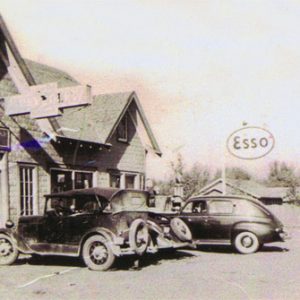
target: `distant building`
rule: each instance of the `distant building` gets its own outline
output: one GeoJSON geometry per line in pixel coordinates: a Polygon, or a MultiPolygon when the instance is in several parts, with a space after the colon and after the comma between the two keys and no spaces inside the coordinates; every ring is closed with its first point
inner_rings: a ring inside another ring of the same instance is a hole
{"type": "Polygon", "coordinates": [[[42,196],[51,192],[93,186],[144,189],[145,179],[145,162],[148,151],[153,151],[159,156],[161,153],[136,93],[132,92],[100,95],[92,95],[90,87],[81,85],[69,75],[57,69],[31,61],[23,59],[1,16],[0,17],[0,204],[0,224],[11,218],[15,220],[18,216],[40,214],[43,210],[42,196]]]}
{"type": "MultiPolygon", "coordinates": [[[[267,187],[261,184],[251,180],[238,180],[226,179],[226,195],[244,195],[260,201],[267,205],[276,204],[283,204],[283,202],[289,201],[289,193],[290,189],[286,187],[267,187]]],[[[222,189],[223,185],[223,180],[224,179],[220,178],[203,187],[199,193],[199,194],[204,195],[222,195],[223,191],[222,189]]]]}

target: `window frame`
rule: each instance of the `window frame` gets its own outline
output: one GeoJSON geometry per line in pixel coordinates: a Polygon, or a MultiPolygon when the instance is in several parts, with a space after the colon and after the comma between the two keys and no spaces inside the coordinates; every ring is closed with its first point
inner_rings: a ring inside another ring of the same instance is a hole
{"type": "Polygon", "coordinates": [[[128,116],[129,115],[125,114],[118,125],[117,130],[117,140],[120,142],[127,143],[128,141],[128,116]],[[123,130],[123,132],[119,132],[122,130],[123,130]],[[123,127],[125,128],[122,128],[123,127]]]}
{"type": "Polygon", "coordinates": [[[23,216],[27,216],[38,215],[38,174],[37,165],[23,163],[19,163],[18,166],[19,190],[19,211],[18,215],[23,216]],[[26,181],[26,175],[30,177],[31,175],[31,179],[26,181]],[[28,171],[32,174],[29,176],[28,171]],[[32,199],[25,199],[29,197],[32,199]]]}
{"type": "Polygon", "coordinates": [[[76,173],[85,173],[90,174],[92,175],[91,182],[91,186],[89,187],[94,187],[95,183],[95,171],[85,170],[75,169],[57,168],[50,168],[50,189],[51,193],[53,192],[52,189],[53,189],[52,182],[52,172],[55,171],[67,172],[71,173],[71,177],[72,185],[71,189],[75,189],[76,181],[76,173]]]}
{"type": "Polygon", "coordinates": [[[134,177],[133,182],[133,188],[129,188],[129,189],[140,190],[144,190],[145,185],[144,178],[145,180],[145,175],[144,173],[125,171],[114,170],[110,170],[108,171],[109,175],[109,186],[112,187],[112,176],[120,176],[119,187],[116,188],[125,189],[126,189],[126,177],[134,177]]]}

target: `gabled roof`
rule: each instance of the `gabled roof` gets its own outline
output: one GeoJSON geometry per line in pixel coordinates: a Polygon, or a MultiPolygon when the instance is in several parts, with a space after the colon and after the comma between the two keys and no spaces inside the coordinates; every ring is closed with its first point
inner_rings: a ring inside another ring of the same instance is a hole
{"type": "Polygon", "coordinates": [[[20,69],[26,80],[28,85],[36,85],[35,81],[27,67],[17,47],[7,27],[4,20],[0,13],[0,37],[1,43],[0,56],[6,65],[7,65],[9,61],[7,57],[6,49],[2,46],[4,46],[4,41],[6,42],[20,69]]]}
{"type": "MultiPolygon", "coordinates": [[[[286,187],[267,187],[255,181],[251,180],[235,180],[226,178],[226,186],[227,186],[235,190],[246,194],[252,197],[257,199],[264,198],[284,198],[287,196],[288,188],[286,187]]],[[[199,194],[204,194],[204,195],[217,188],[217,186],[221,187],[223,180],[222,178],[218,178],[200,190],[199,194]]]]}
{"type": "MultiPolygon", "coordinates": [[[[44,118],[39,124],[47,122],[47,126],[42,126],[47,134],[52,135],[52,127],[59,137],[80,140],[94,143],[107,144],[114,133],[126,112],[128,111],[131,104],[135,103],[140,119],[148,136],[153,150],[160,156],[161,152],[146,117],[141,105],[135,92],[127,92],[129,93],[107,94],[94,96],[91,104],[83,103],[77,103],[71,107],[62,109],[62,116],[44,118]]],[[[66,73],[58,69],[41,64],[28,60],[23,60],[14,42],[4,21],[0,14],[0,97],[6,97],[17,94],[19,92],[26,93],[29,86],[50,83],[57,83],[57,87],[61,88],[79,85],[79,83],[66,73]],[[11,63],[20,73],[11,72],[11,63]]],[[[32,102],[30,97],[30,104],[32,102]]]]}
{"type": "Polygon", "coordinates": [[[105,94],[94,96],[91,104],[86,106],[67,108],[63,110],[62,116],[56,117],[55,120],[57,124],[56,132],[58,136],[71,139],[81,140],[105,144],[109,143],[110,139],[114,133],[124,115],[128,110],[129,106],[134,102],[137,106],[139,113],[155,152],[160,155],[161,152],[137,97],[136,92],[126,92],[122,93],[105,94]]]}
{"type": "MultiPolygon", "coordinates": [[[[65,72],[55,68],[29,60],[25,59],[24,61],[29,70],[37,84],[44,84],[54,82],[58,83],[58,87],[74,86],[79,84],[75,79],[65,72]]],[[[13,95],[19,93],[12,79],[8,73],[4,70],[5,66],[0,63],[0,73],[4,75],[0,77],[0,97],[5,97],[13,95]]]]}
{"type": "Polygon", "coordinates": [[[77,81],[71,76],[67,73],[63,71],[53,67],[47,66],[49,65],[42,64],[26,59],[24,60],[26,65],[30,71],[37,85],[38,84],[42,84],[56,82],[59,88],[60,87],[67,87],[72,86],[79,85],[79,82],[77,81]]]}

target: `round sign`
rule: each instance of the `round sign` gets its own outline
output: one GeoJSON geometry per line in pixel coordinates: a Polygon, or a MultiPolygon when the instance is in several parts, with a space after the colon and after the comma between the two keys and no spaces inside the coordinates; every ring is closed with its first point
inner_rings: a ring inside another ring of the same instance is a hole
{"type": "Polygon", "coordinates": [[[228,137],[227,142],[227,149],[232,155],[241,159],[257,159],[262,157],[266,155],[271,152],[275,145],[275,141],[274,137],[271,132],[267,130],[260,127],[248,126],[250,127],[245,127],[235,131],[228,137]]]}

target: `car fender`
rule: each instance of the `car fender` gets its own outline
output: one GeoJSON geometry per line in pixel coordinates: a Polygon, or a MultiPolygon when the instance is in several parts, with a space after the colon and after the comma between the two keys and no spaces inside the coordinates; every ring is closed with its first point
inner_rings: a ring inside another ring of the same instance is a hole
{"type": "Polygon", "coordinates": [[[94,227],[87,231],[83,236],[80,241],[80,247],[81,249],[83,245],[87,238],[91,237],[90,236],[98,234],[98,235],[102,235],[104,238],[110,242],[113,242],[116,236],[115,234],[106,228],[102,227],[94,227]]]}
{"type": "Polygon", "coordinates": [[[103,227],[96,227],[92,228],[85,233],[81,239],[81,241],[80,243],[84,242],[87,238],[94,234],[98,234],[103,236],[103,237],[109,241],[113,241],[115,237],[115,234],[108,229],[103,227]]]}
{"type": "Polygon", "coordinates": [[[265,223],[257,223],[245,222],[241,222],[236,224],[235,224],[232,230],[232,239],[239,233],[244,231],[248,231],[253,233],[257,236],[260,241],[263,241],[265,237],[266,237],[271,234],[272,229],[270,225],[265,223]]]}
{"type": "Polygon", "coordinates": [[[10,236],[14,235],[12,234],[13,232],[11,229],[7,228],[0,228],[0,232],[1,234],[5,234],[10,236]]]}

